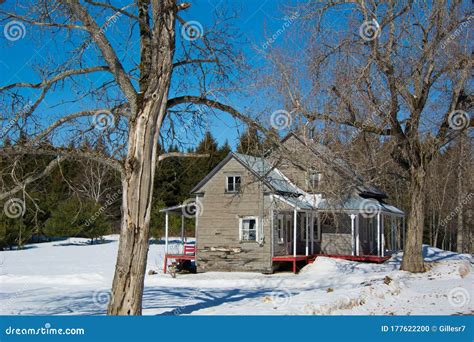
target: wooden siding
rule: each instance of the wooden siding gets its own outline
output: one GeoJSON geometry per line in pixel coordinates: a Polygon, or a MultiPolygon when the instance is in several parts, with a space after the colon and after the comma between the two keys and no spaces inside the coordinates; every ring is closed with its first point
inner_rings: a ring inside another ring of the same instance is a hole
{"type": "Polygon", "coordinates": [[[197,247],[197,265],[198,271],[249,271],[270,272],[272,267],[270,238],[271,234],[269,213],[270,201],[269,196],[264,196],[263,191],[267,189],[244,167],[235,159],[231,160],[205,184],[201,190],[204,194],[199,200],[203,209],[199,219],[197,247]],[[259,227],[263,222],[263,242],[241,242],[239,234],[239,218],[247,216],[254,216],[259,218],[258,223],[259,227]],[[225,193],[226,175],[241,174],[241,192],[237,194],[225,193]]]}

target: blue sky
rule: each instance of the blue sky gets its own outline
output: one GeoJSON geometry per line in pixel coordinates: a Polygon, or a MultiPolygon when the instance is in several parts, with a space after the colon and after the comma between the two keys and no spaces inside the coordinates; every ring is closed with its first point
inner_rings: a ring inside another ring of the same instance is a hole
{"type": "MultiPolygon", "coordinates": [[[[237,15],[233,23],[242,37],[246,44],[239,44],[239,48],[245,53],[248,62],[252,67],[257,69],[263,62],[253,48],[253,46],[261,47],[267,37],[281,28],[285,20],[283,9],[297,1],[253,0],[191,0],[192,6],[181,15],[186,20],[196,20],[202,23],[204,30],[212,23],[214,10],[224,9],[235,10],[237,15]]],[[[11,42],[6,40],[3,34],[1,38],[2,42],[0,46],[0,86],[16,82],[38,82],[40,79],[36,70],[39,65],[64,60],[69,55],[65,53],[73,48],[73,44],[69,43],[66,36],[62,33],[51,33],[51,31],[41,31],[25,23],[24,38],[11,42]]],[[[64,90],[59,88],[47,96],[44,105],[38,109],[42,114],[41,120],[45,124],[61,115],[61,110],[73,112],[77,110],[84,109],[91,105],[85,100],[79,103],[55,106],[58,101],[67,101],[75,88],[68,83],[64,90]]],[[[237,131],[235,121],[230,116],[224,115],[224,119],[210,121],[210,130],[221,144],[226,140],[234,147],[238,132],[243,130],[241,126],[237,131]]],[[[253,100],[236,94],[219,100],[241,109],[257,99],[257,94],[253,100]]],[[[105,80],[97,74],[90,74],[89,78],[92,84],[100,84],[105,80]]],[[[138,45],[135,43],[131,58],[138,59],[138,45]]],[[[37,96],[37,91],[25,90],[24,95],[29,96],[37,96]]],[[[119,43],[124,36],[116,36],[110,31],[111,37],[119,43]]],[[[8,1],[1,7],[8,9],[13,4],[8,1]]],[[[130,1],[115,1],[119,4],[128,4],[130,1]]],[[[3,21],[2,26],[7,23],[3,21]]]]}

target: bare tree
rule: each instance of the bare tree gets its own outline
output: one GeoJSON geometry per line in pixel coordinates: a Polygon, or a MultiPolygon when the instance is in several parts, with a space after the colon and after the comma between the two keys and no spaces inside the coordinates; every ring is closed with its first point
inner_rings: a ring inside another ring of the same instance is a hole
{"type": "MultiPolygon", "coordinates": [[[[109,1],[44,1],[20,2],[0,11],[1,21],[25,27],[40,29],[46,36],[51,33],[56,41],[65,39],[69,44],[61,44],[62,48],[73,46],[65,54],[66,58],[43,59],[47,62],[39,67],[40,82],[19,82],[0,86],[0,94],[5,104],[7,125],[2,132],[4,137],[13,138],[13,145],[2,146],[1,153],[9,155],[37,154],[51,156],[49,166],[17,182],[15,188],[2,190],[0,198],[6,198],[43,176],[65,159],[89,159],[101,163],[120,172],[122,187],[122,215],[119,248],[108,313],[114,315],[141,315],[145,271],[149,241],[149,230],[153,183],[156,165],[169,155],[158,155],[158,139],[169,141],[169,133],[186,120],[186,115],[201,115],[226,112],[249,125],[261,127],[254,119],[219,101],[212,93],[225,93],[225,84],[231,84],[229,74],[239,63],[239,56],[233,49],[225,17],[216,17],[216,27],[204,30],[199,23],[186,21],[179,15],[191,5],[173,0],[139,0],[119,8],[109,1]],[[71,89],[82,89],[75,98],[62,101],[44,110],[41,106],[49,93],[64,83],[71,89]],[[104,139],[108,154],[71,147],[86,138],[104,139]],[[27,128],[28,138],[21,144],[14,138],[19,127],[27,128]],[[57,107],[61,108],[59,117],[46,125],[49,114],[57,107]],[[85,109],[71,113],[69,104],[79,102],[85,109]],[[23,90],[35,90],[39,92],[36,98],[30,101],[23,90]],[[40,144],[48,139],[57,142],[45,147],[40,144]],[[195,110],[193,105],[205,106],[209,110],[195,110]],[[101,104],[96,108],[90,109],[90,103],[101,104]],[[172,91],[176,98],[168,98],[172,91]]],[[[185,158],[195,154],[183,154],[185,158]]]]}
{"type": "Polygon", "coordinates": [[[290,55],[276,48],[267,52],[267,56],[277,71],[274,86],[284,99],[290,113],[297,113],[310,122],[320,122],[350,129],[349,141],[360,132],[376,136],[389,147],[391,157],[405,173],[409,184],[410,204],[404,256],[401,269],[413,272],[424,272],[422,249],[425,214],[426,173],[432,159],[438,152],[472,124],[468,111],[472,100],[469,96],[469,78],[472,66],[471,45],[468,26],[473,17],[469,4],[458,1],[417,2],[409,1],[359,1],[355,2],[335,1],[328,2],[309,1],[291,11],[300,11],[300,24],[294,27],[299,32],[305,32],[299,44],[303,48],[297,55],[293,50],[290,55]]]}

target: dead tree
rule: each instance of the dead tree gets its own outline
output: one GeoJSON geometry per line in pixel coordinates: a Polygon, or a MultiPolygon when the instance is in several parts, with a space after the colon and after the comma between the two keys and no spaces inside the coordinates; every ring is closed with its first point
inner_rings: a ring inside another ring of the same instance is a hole
{"type": "Polygon", "coordinates": [[[413,272],[424,272],[422,252],[423,233],[425,222],[425,198],[427,170],[434,155],[472,125],[467,101],[472,62],[469,32],[469,25],[473,18],[471,7],[459,1],[426,3],[407,0],[379,2],[367,1],[348,2],[344,1],[309,1],[291,10],[298,12],[301,19],[295,25],[293,29],[307,33],[300,43],[293,41],[291,46],[302,46],[300,53],[286,53],[289,49],[273,49],[265,53],[278,73],[275,77],[274,86],[279,95],[285,99],[289,111],[296,113],[309,121],[324,122],[340,127],[349,127],[352,132],[364,132],[375,136],[391,146],[390,156],[406,173],[410,198],[408,223],[402,269],[413,272]]]}
{"type": "MultiPolygon", "coordinates": [[[[10,109],[2,138],[9,137],[14,140],[13,146],[1,145],[1,154],[14,155],[38,154],[51,156],[51,161],[47,167],[17,182],[12,189],[3,189],[0,199],[7,198],[51,171],[64,159],[90,159],[104,164],[120,172],[122,188],[122,215],[119,247],[108,313],[112,315],[140,315],[142,311],[142,299],[149,240],[150,217],[153,183],[156,165],[168,155],[158,155],[158,139],[166,139],[165,133],[183,120],[183,116],[191,111],[196,115],[227,113],[251,126],[263,127],[249,115],[245,115],[218,100],[219,96],[209,96],[213,89],[205,74],[212,74],[220,87],[230,83],[228,73],[240,63],[227,38],[231,33],[225,28],[220,31],[215,27],[205,31],[199,23],[184,20],[180,15],[191,5],[173,0],[138,0],[120,9],[108,1],[91,1],[65,0],[33,2],[29,7],[22,2],[16,6],[10,2],[0,10],[1,21],[32,29],[37,28],[58,40],[65,39],[74,47],[67,62],[43,66],[39,81],[8,84],[0,87],[0,94],[10,109]],[[75,102],[87,97],[100,106],[71,113],[67,111],[51,124],[44,125],[50,113],[37,109],[47,95],[61,84],[66,84],[71,87],[83,85],[83,92],[75,98],[75,102]],[[78,138],[104,137],[107,147],[111,149],[108,154],[76,148],[78,138]],[[23,122],[29,129],[28,138],[22,145],[15,141],[15,131],[23,122]],[[70,130],[69,140],[43,147],[42,142],[64,136],[55,133],[70,130]],[[37,98],[27,102],[24,89],[33,89],[39,92],[37,98]],[[104,81],[100,87],[88,82],[89,78],[104,81]],[[86,123],[88,118],[93,118],[95,129],[86,123]],[[198,111],[192,110],[197,104],[207,109],[198,111]],[[196,86],[192,88],[190,78],[196,76],[196,86]],[[130,37],[137,37],[140,44],[134,44],[130,37]],[[177,96],[169,99],[171,91],[177,96]]],[[[226,91],[220,88],[219,95],[226,91]]],[[[215,20],[225,24],[225,20],[215,20]]]]}

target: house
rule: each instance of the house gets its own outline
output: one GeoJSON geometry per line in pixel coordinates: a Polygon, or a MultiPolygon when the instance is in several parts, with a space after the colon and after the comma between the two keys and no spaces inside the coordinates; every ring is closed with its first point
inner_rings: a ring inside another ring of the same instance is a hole
{"type": "Polygon", "coordinates": [[[404,212],[386,203],[387,195],[375,187],[364,183],[363,179],[352,170],[349,165],[324,146],[310,139],[305,139],[291,132],[281,142],[279,147],[260,157],[231,152],[203,179],[191,191],[193,200],[180,206],[162,209],[168,219],[168,214],[185,215],[191,211],[195,217],[195,250],[169,257],[177,260],[181,254],[195,261],[198,272],[213,271],[250,271],[270,273],[289,262],[296,273],[298,263],[306,264],[319,255],[330,256],[354,260],[381,262],[386,260],[392,251],[400,249],[403,238],[404,212]]]}

